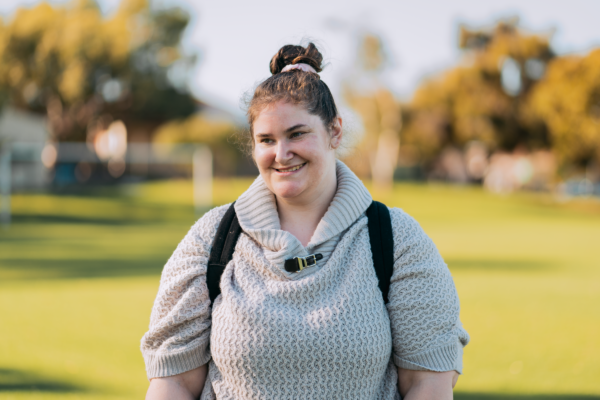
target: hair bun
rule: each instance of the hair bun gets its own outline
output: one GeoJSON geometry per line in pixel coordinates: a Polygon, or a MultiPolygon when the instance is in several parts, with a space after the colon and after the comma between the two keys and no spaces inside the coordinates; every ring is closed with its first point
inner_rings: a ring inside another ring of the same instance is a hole
{"type": "Polygon", "coordinates": [[[324,60],[322,55],[313,43],[309,43],[307,47],[296,45],[285,45],[274,55],[270,62],[270,72],[274,75],[280,73],[285,66],[301,63],[308,64],[318,72],[322,71],[321,63],[324,60]]]}

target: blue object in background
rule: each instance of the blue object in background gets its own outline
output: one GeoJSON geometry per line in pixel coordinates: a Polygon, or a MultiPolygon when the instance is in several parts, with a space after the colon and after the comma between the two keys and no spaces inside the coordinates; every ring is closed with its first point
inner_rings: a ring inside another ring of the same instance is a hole
{"type": "Polygon", "coordinates": [[[77,183],[77,180],[75,176],[75,170],[76,164],[72,163],[68,163],[62,164],[63,163],[55,165],[55,173],[53,183],[60,186],[77,183]]]}

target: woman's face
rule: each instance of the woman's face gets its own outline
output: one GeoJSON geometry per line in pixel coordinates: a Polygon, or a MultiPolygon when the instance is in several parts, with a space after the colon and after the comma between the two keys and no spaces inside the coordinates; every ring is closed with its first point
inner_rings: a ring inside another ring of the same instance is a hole
{"type": "Polygon", "coordinates": [[[319,116],[309,114],[304,107],[281,101],[264,108],[254,122],[253,129],[254,150],[253,155],[261,175],[269,189],[278,197],[289,200],[311,201],[312,197],[330,191],[325,189],[324,185],[331,185],[332,179],[335,185],[335,150],[340,144],[342,135],[341,118],[337,118],[331,131],[326,128],[319,116]]]}

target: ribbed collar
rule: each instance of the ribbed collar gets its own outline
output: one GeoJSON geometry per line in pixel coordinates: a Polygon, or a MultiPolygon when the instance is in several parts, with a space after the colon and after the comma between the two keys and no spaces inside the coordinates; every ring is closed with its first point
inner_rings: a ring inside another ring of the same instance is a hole
{"type": "Polygon", "coordinates": [[[265,256],[273,265],[278,275],[290,279],[296,279],[303,274],[287,273],[283,267],[284,261],[292,257],[309,255],[311,249],[335,237],[353,224],[365,211],[372,202],[372,197],[358,177],[342,162],[337,159],[336,166],[337,191],[328,209],[318,225],[306,249],[299,240],[289,232],[282,231],[279,218],[274,194],[269,189],[260,175],[246,191],[239,197],[234,206],[242,229],[265,249],[265,256]]]}

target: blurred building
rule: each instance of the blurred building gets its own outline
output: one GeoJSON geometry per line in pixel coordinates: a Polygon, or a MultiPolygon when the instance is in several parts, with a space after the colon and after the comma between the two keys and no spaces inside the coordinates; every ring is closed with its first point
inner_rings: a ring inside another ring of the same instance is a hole
{"type": "Polygon", "coordinates": [[[0,114],[0,145],[10,148],[11,166],[11,189],[38,190],[47,187],[50,181],[50,173],[42,161],[42,155],[48,139],[48,133],[46,119],[38,114],[5,106],[0,114]]]}

